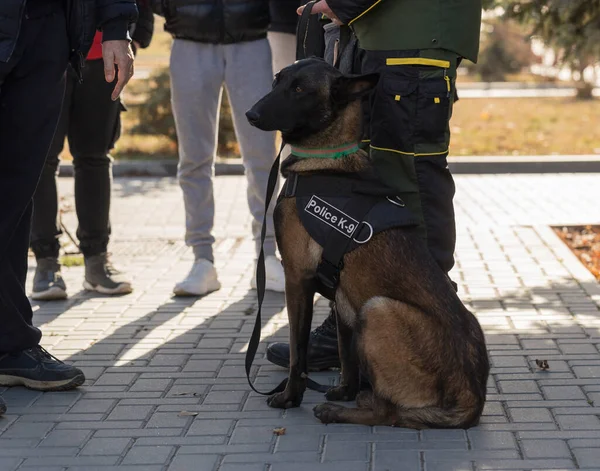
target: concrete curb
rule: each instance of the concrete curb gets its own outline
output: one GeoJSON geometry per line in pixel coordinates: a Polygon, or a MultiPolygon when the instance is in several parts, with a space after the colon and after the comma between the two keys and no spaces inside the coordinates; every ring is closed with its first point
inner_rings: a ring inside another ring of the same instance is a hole
{"type": "Polygon", "coordinates": [[[466,90],[526,90],[563,89],[574,89],[573,85],[568,83],[554,82],[540,82],[538,83],[534,82],[530,83],[526,82],[469,82],[464,78],[459,76],[458,81],[459,93],[461,89],[466,90]]]}
{"type": "MultiPolygon", "coordinates": [[[[116,161],[113,165],[113,177],[173,177],[177,175],[177,160],[145,160],[123,161],[116,161]]],[[[215,173],[217,176],[228,175],[244,175],[244,168],[241,162],[237,163],[234,159],[229,159],[233,162],[224,162],[220,161],[215,164],[215,173]]],[[[59,177],[72,177],[74,174],[73,165],[69,162],[60,164],[59,173],[59,177]]]]}
{"type": "Polygon", "coordinates": [[[543,173],[600,173],[600,155],[561,155],[559,156],[488,156],[466,157],[449,157],[449,168],[455,174],[497,174],[530,173],[534,174],[543,173]]]}
{"type": "MultiPolygon", "coordinates": [[[[526,173],[600,173],[600,155],[585,155],[563,156],[490,156],[466,157],[449,157],[449,168],[455,174],[501,174],[526,173]]],[[[113,166],[113,176],[118,177],[172,177],[177,175],[177,160],[146,161],[140,160],[138,161],[117,161],[113,166]]],[[[244,175],[243,165],[234,159],[222,159],[215,164],[215,172],[216,176],[231,175],[244,175]]],[[[73,176],[73,168],[71,163],[61,163],[59,172],[59,176],[73,176]]]]}

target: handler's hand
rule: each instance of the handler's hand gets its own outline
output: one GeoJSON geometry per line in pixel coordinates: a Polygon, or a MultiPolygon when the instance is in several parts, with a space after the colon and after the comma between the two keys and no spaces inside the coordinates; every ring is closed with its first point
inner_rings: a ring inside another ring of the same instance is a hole
{"type": "Polygon", "coordinates": [[[102,47],[103,58],[104,64],[105,78],[108,83],[113,82],[115,78],[115,69],[118,68],[118,79],[111,97],[113,101],[117,100],[123,89],[134,73],[134,56],[129,41],[125,40],[112,40],[103,42],[102,47]]]}
{"type": "MultiPolygon", "coordinates": [[[[337,25],[342,25],[342,23],[331,9],[328,4],[326,0],[320,0],[315,3],[312,10],[312,14],[316,14],[323,13],[337,25]]],[[[305,6],[302,6],[297,9],[297,15],[302,15],[303,9],[304,11],[305,6]]]]}

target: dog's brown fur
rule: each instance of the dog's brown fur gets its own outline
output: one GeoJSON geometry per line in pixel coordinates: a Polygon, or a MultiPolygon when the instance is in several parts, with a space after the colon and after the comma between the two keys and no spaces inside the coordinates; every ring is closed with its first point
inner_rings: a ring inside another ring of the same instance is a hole
{"type": "MultiPolygon", "coordinates": [[[[342,370],[340,385],[325,394],[329,401],[357,401],[357,408],[348,408],[328,402],[315,407],[315,415],[324,423],[338,422],[371,425],[387,425],[414,428],[467,428],[477,424],[484,406],[489,365],[483,333],[477,320],[462,304],[448,280],[429,254],[423,240],[412,229],[398,228],[379,233],[368,243],[347,254],[335,299],[342,370]],[[359,362],[370,379],[374,391],[359,394],[359,362]]],[[[275,210],[276,233],[285,271],[287,306],[290,323],[290,372],[286,390],[269,398],[269,405],[281,409],[300,405],[306,387],[307,349],[316,283],[315,276],[322,249],[307,233],[298,217],[295,198],[284,198],[275,210]]],[[[332,147],[358,140],[361,130],[361,107],[358,99],[340,100],[340,96],[355,97],[373,86],[373,77],[349,80],[321,61],[309,60],[300,62],[284,70],[272,93],[255,105],[251,122],[263,129],[281,129],[269,123],[269,110],[279,105],[293,115],[294,100],[282,104],[278,88],[289,86],[304,90],[313,88],[314,94],[303,99],[318,97],[319,102],[333,103],[324,123],[305,135],[291,127],[283,130],[293,144],[304,147],[332,147]],[[338,94],[333,101],[330,94],[338,94]]],[[[341,159],[298,159],[292,156],[284,162],[283,173],[347,172],[369,172],[371,167],[367,153],[360,151],[341,159]]]]}

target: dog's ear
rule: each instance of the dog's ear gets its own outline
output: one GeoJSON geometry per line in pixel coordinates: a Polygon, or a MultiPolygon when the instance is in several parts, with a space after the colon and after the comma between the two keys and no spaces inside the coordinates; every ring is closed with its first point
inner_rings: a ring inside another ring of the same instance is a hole
{"type": "Polygon", "coordinates": [[[377,85],[379,78],[379,73],[372,73],[370,74],[351,76],[341,76],[335,79],[331,89],[331,94],[333,102],[340,105],[349,103],[354,100],[372,91],[377,85]]]}

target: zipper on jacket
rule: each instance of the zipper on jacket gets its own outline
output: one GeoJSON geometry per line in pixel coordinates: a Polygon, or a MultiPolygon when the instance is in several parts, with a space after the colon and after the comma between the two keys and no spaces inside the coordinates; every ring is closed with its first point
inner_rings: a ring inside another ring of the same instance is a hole
{"type": "MultiPolygon", "coordinates": [[[[78,32],[79,36],[78,41],[79,42],[77,52],[78,66],[76,72],[78,83],[83,84],[83,70],[82,70],[85,66],[85,62],[86,58],[82,53],[81,49],[83,42],[84,34],[83,26],[80,32],[78,32]]],[[[80,17],[79,20],[80,25],[85,25],[85,19],[84,14],[83,7],[76,9],[80,17]]]]}
{"type": "Polygon", "coordinates": [[[225,13],[224,11],[225,7],[224,0],[219,0],[220,10],[219,25],[221,42],[222,44],[226,42],[226,38],[225,17],[225,13]]]}
{"type": "Polygon", "coordinates": [[[78,69],[76,72],[77,78],[79,83],[82,84],[83,82],[83,72],[82,70],[85,66],[85,60],[86,60],[83,54],[80,50],[77,51],[78,59],[78,69]]]}
{"type": "Polygon", "coordinates": [[[19,21],[17,27],[17,34],[14,40],[12,49],[9,54],[7,58],[6,63],[10,61],[14,52],[16,48],[19,36],[21,31],[22,23],[23,16],[27,13],[25,13],[26,2],[21,3],[21,7],[19,15],[19,21]]]}
{"type": "Polygon", "coordinates": [[[333,63],[336,64],[338,63],[339,48],[340,40],[341,39],[335,39],[334,48],[334,58],[333,63]]]}

